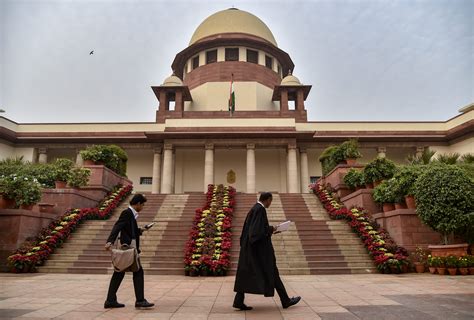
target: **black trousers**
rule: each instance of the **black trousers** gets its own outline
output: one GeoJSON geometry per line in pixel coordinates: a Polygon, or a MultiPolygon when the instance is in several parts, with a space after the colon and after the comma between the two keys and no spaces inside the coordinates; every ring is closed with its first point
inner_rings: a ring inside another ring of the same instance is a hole
{"type": "MultiPolygon", "coordinates": [[[[290,299],[287,293],[283,283],[280,278],[278,269],[275,265],[274,276],[274,280],[275,288],[280,298],[280,300],[283,306],[288,305],[290,301],[290,299]]],[[[240,306],[244,304],[245,294],[242,292],[237,292],[235,296],[233,305],[236,306],[240,306]]]]}
{"type": "MultiPolygon", "coordinates": [[[[116,294],[125,275],[125,272],[114,272],[110,282],[107,297],[107,301],[112,302],[117,302],[117,296],[116,294]]],[[[144,274],[143,269],[140,265],[140,269],[136,272],[133,272],[133,281],[135,294],[137,303],[144,300],[144,274]]]]}

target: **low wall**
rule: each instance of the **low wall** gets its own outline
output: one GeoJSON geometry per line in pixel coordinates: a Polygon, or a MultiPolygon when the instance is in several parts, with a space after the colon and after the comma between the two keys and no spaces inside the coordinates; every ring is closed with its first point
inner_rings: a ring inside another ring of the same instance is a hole
{"type": "MultiPolygon", "coordinates": [[[[70,188],[63,189],[43,189],[42,193],[42,197],[40,203],[46,203],[53,204],[54,206],[52,213],[57,216],[62,215],[67,209],[74,208],[83,208],[96,207],[99,201],[101,201],[106,193],[106,192],[99,190],[86,190],[70,188]]],[[[33,208],[38,211],[39,211],[38,207],[36,206],[33,208]]]]}
{"type": "Polygon", "coordinates": [[[440,243],[441,239],[441,235],[422,223],[420,219],[416,213],[415,209],[400,209],[387,212],[380,212],[373,215],[376,221],[382,228],[386,229],[397,244],[406,248],[407,250],[412,251],[418,246],[427,249],[428,245],[440,243]]]}
{"type": "Polygon", "coordinates": [[[55,214],[45,213],[41,213],[37,211],[24,210],[20,209],[0,209],[0,271],[7,271],[6,264],[6,258],[14,251],[29,237],[34,237],[55,218],[55,214]]]}
{"type": "Polygon", "coordinates": [[[350,165],[344,164],[339,164],[325,176],[323,180],[326,185],[330,185],[335,191],[339,198],[343,198],[353,192],[345,185],[343,178],[351,168],[360,169],[364,167],[363,165],[359,164],[350,165]]]}
{"type": "Polygon", "coordinates": [[[340,199],[348,209],[354,206],[361,207],[365,209],[371,216],[381,211],[381,206],[374,202],[372,195],[374,189],[362,189],[355,191],[344,197],[340,199]]]}

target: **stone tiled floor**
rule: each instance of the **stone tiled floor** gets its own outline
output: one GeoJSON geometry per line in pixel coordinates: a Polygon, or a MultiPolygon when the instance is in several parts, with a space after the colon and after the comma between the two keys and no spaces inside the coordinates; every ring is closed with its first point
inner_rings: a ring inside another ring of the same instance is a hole
{"type": "Polygon", "coordinates": [[[0,319],[139,319],[223,319],[227,320],[244,319],[342,319],[474,319],[474,276],[435,276],[427,274],[380,275],[284,276],[283,280],[290,295],[300,295],[304,298],[299,304],[288,309],[281,309],[277,295],[274,299],[248,294],[245,302],[255,310],[244,312],[234,310],[231,306],[233,299],[233,277],[217,278],[192,278],[181,276],[145,276],[145,290],[147,299],[156,303],[156,308],[149,310],[135,310],[132,277],[127,275],[118,293],[119,301],[126,304],[125,308],[110,310],[103,309],[103,304],[107,289],[110,275],[44,274],[32,274],[22,275],[0,274],[0,319]]]}

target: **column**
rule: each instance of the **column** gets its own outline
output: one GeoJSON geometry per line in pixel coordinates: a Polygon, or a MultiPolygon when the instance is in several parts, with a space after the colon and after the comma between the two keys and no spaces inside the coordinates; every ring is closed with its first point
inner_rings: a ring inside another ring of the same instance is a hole
{"type": "Polygon", "coordinates": [[[415,152],[416,158],[422,158],[424,151],[425,147],[416,147],[416,154],[415,152]]]}
{"type": "Polygon", "coordinates": [[[287,112],[289,110],[288,101],[288,93],[287,89],[281,89],[280,109],[280,112],[283,113],[287,112]]]}
{"type": "Polygon", "coordinates": [[[38,162],[41,163],[47,163],[47,149],[45,148],[39,148],[38,151],[39,156],[38,157],[38,162]]]}
{"type": "Polygon", "coordinates": [[[210,184],[214,184],[214,144],[210,143],[206,143],[205,145],[204,178],[204,192],[207,192],[208,185],[210,184]]]}
{"type": "Polygon", "coordinates": [[[295,109],[298,110],[304,110],[304,93],[302,88],[298,88],[297,91],[296,100],[296,104],[295,109]]]}
{"type": "Polygon", "coordinates": [[[309,193],[309,188],[308,186],[310,182],[309,176],[308,163],[308,158],[306,148],[300,148],[300,152],[301,172],[301,192],[304,193],[309,193]]]}
{"type": "Polygon", "coordinates": [[[386,147],[378,147],[377,150],[377,157],[380,158],[385,158],[386,156],[386,147]]]}
{"type": "Polygon", "coordinates": [[[154,151],[153,165],[152,178],[152,194],[157,194],[160,192],[161,172],[161,160],[162,152],[161,148],[155,148],[154,151]]]}
{"type": "Polygon", "coordinates": [[[247,144],[247,193],[254,193],[256,192],[255,181],[256,177],[255,166],[255,144],[247,144]]]}
{"type": "Polygon", "coordinates": [[[76,150],[76,160],[75,162],[77,167],[81,167],[83,165],[83,161],[82,157],[80,153],[81,150],[76,150]]]}
{"type": "Polygon", "coordinates": [[[288,193],[298,193],[297,165],[296,146],[295,144],[289,144],[288,147],[288,168],[287,166],[288,173],[287,175],[289,180],[288,181],[288,193]]]}
{"type": "Polygon", "coordinates": [[[161,193],[165,194],[169,194],[172,193],[172,172],[173,166],[172,161],[173,163],[173,148],[172,144],[165,144],[164,146],[163,161],[163,177],[161,183],[161,193]]]}

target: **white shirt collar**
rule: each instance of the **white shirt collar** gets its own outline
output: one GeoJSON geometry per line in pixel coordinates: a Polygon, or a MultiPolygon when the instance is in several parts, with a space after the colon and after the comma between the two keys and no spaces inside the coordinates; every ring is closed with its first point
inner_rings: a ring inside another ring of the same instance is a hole
{"type": "Polygon", "coordinates": [[[266,209],[265,206],[262,202],[258,201],[256,202],[261,205],[266,209]]]}
{"type": "Polygon", "coordinates": [[[132,212],[136,220],[138,217],[138,212],[131,206],[129,206],[129,208],[132,212]]]}

